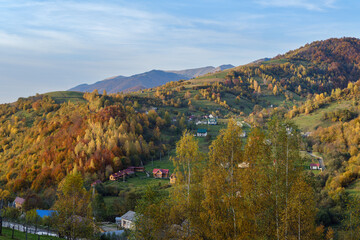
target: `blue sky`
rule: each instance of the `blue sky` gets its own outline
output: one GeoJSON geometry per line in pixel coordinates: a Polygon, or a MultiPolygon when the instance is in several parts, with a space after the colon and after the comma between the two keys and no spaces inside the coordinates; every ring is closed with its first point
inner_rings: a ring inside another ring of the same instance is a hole
{"type": "Polygon", "coordinates": [[[316,40],[346,36],[359,37],[360,13],[360,2],[353,0],[344,1],[336,0],[204,0],[161,0],[103,1],[61,0],[57,1],[9,0],[0,0],[0,103],[15,101],[19,97],[23,97],[56,90],[65,90],[82,83],[92,83],[114,75],[130,75],[154,69],[173,70],[225,64],[241,65],[263,57],[272,57],[316,40]]]}

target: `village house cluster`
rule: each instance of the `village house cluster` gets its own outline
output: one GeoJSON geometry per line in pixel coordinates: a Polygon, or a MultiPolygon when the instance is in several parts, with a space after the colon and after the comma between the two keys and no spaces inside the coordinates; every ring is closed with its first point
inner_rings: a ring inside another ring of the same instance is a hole
{"type": "Polygon", "coordinates": [[[123,179],[136,173],[137,172],[144,172],[145,170],[145,168],[143,167],[136,167],[133,166],[129,167],[120,171],[110,175],[109,179],[112,181],[117,181],[115,180],[123,179]]]}

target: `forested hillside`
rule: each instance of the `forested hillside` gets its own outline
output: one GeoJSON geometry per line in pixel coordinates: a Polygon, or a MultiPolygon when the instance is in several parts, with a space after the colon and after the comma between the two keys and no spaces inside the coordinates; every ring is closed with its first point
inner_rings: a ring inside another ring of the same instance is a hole
{"type": "Polygon", "coordinates": [[[173,134],[182,132],[182,127],[170,123],[170,115],[164,112],[158,113],[150,108],[157,106],[156,100],[143,98],[139,99],[132,97],[99,95],[95,92],[84,95],[83,103],[74,103],[70,101],[58,104],[46,94],[26,99],[19,99],[16,103],[1,105],[0,109],[1,115],[0,140],[1,144],[0,156],[1,166],[1,179],[2,187],[16,193],[31,189],[36,192],[45,192],[51,198],[51,193],[60,181],[68,174],[74,172],[79,172],[84,174],[86,185],[98,179],[102,180],[106,179],[114,172],[130,166],[137,166],[159,152],[166,153],[169,149],[169,142],[161,141],[161,134],[173,134]],[[162,133],[165,128],[167,133],[162,133]]]}

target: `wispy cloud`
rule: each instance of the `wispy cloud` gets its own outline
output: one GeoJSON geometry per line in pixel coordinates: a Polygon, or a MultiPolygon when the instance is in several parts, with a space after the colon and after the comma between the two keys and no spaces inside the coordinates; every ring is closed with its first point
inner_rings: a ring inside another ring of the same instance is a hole
{"type": "MultiPolygon", "coordinates": [[[[5,88],[8,82],[23,81],[19,86],[25,86],[30,81],[33,89],[62,90],[84,82],[91,83],[113,75],[129,75],[153,69],[180,69],[230,63],[235,65],[243,64],[256,59],[284,52],[297,46],[316,39],[324,39],[331,34],[339,35],[340,29],[356,29],[358,21],[357,12],[348,16],[348,11],[356,11],[355,7],[350,8],[336,0],[225,0],[221,1],[195,0],[168,1],[160,0],[109,0],[105,1],[89,0],[0,0],[0,70],[1,74],[0,83],[5,88]],[[331,27],[334,21],[342,27],[335,28],[331,27]],[[330,17],[325,13],[335,9],[330,17]],[[342,15],[337,15],[337,10],[342,11],[342,15]]],[[[17,92],[16,97],[34,94],[27,88],[17,92]]],[[[0,93],[0,103],[4,101],[0,93]]]]}
{"type": "Polygon", "coordinates": [[[312,11],[322,11],[329,8],[334,8],[336,0],[255,0],[255,2],[263,6],[268,7],[290,7],[301,8],[306,9],[312,11]]]}

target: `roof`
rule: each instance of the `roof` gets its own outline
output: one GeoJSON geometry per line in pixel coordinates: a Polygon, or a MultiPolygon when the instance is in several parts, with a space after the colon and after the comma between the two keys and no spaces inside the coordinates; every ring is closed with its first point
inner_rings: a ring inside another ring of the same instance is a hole
{"type": "Polygon", "coordinates": [[[164,174],[165,174],[169,173],[169,169],[154,169],[153,172],[153,174],[158,172],[159,171],[163,173],[164,174]]]}
{"type": "Polygon", "coordinates": [[[197,133],[207,133],[207,129],[199,129],[198,128],[197,133]]]}
{"type": "Polygon", "coordinates": [[[136,212],[135,214],[135,212],[130,210],[131,211],[129,211],[123,215],[122,214],[121,219],[129,220],[130,221],[134,221],[135,217],[136,212]]]}
{"type": "Polygon", "coordinates": [[[316,163],[311,163],[310,166],[315,166],[319,167],[321,165],[319,163],[315,164],[316,163]]]}
{"type": "Polygon", "coordinates": [[[126,174],[130,174],[128,175],[133,174],[135,173],[133,170],[133,169],[126,169],[122,171],[126,174]]]}
{"type": "Polygon", "coordinates": [[[15,203],[22,204],[25,202],[25,199],[20,197],[16,197],[14,201],[15,203]]]}
{"type": "Polygon", "coordinates": [[[110,237],[111,236],[115,235],[117,236],[121,236],[124,232],[124,230],[119,230],[115,231],[110,231],[101,233],[101,235],[105,235],[110,237]]]}
{"type": "Polygon", "coordinates": [[[50,217],[52,213],[53,213],[57,212],[53,210],[36,210],[37,215],[38,215],[42,218],[46,216],[46,217],[50,217]]]}
{"type": "Polygon", "coordinates": [[[145,169],[145,167],[139,166],[141,167],[130,166],[126,169],[134,170],[135,169],[145,169]]]}
{"type": "Polygon", "coordinates": [[[96,186],[94,185],[102,183],[101,180],[98,180],[94,181],[92,184],[91,182],[91,186],[96,186]]]}

